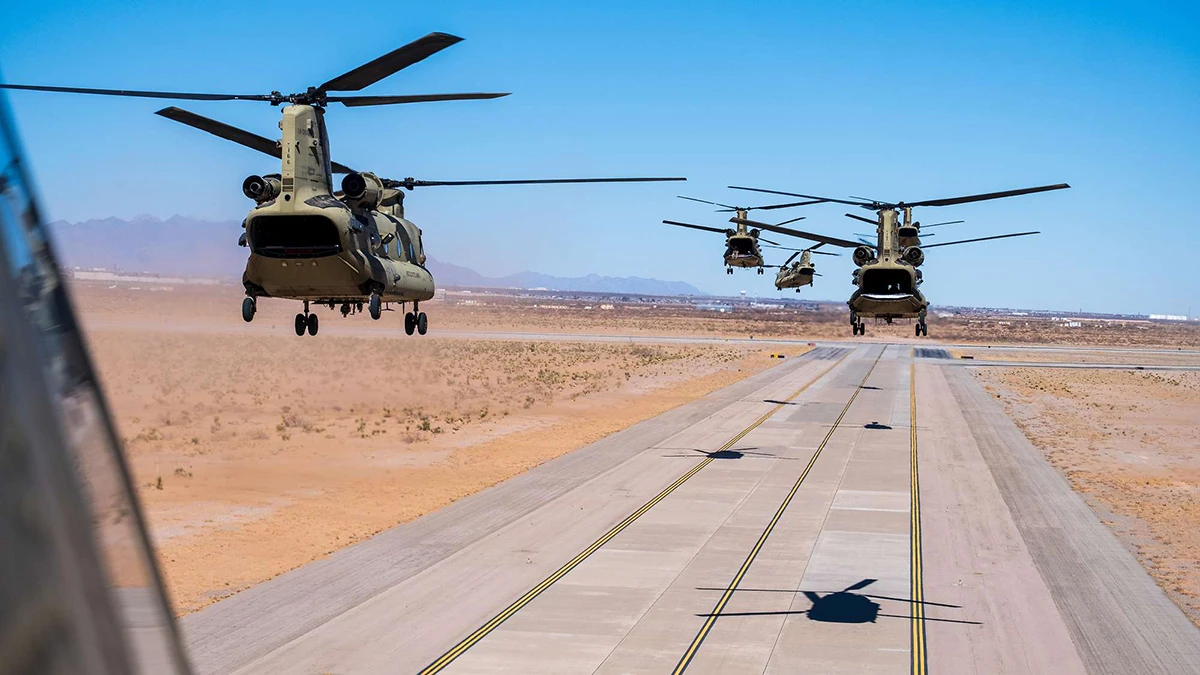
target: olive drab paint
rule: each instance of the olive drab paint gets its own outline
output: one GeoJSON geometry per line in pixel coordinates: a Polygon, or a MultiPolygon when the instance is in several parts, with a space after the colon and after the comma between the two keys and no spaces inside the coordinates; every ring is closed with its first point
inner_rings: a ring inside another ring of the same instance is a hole
{"type": "Polygon", "coordinates": [[[320,304],[360,303],[375,294],[384,302],[417,302],[433,298],[435,287],[433,277],[424,267],[425,258],[418,227],[404,218],[398,189],[384,189],[374,174],[359,174],[375,190],[367,190],[363,198],[352,199],[343,194],[341,200],[334,194],[324,113],[320,108],[308,105],[284,106],[281,121],[281,154],[280,195],[256,205],[245,221],[250,252],[243,279],[249,297],[272,297],[311,301],[320,304]],[[257,222],[281,216],[323,219],[337,231],[338,252],[322,256],[284,255],[259,249],[254,235],[257,222]]]}
{"type": "MultiPolygon", "coordinates": [[[[872,245],[867,239],[859,242],[749,220],[740,211],[731,221],[742,227],[752,227],[853,250],[853,259],[857,267],[852,274],[852,283],[856,287],[847,303],[853,332],[857,336],[865,333],[864,318],[884,319],[888,323],[897,318],[916,318],[915,332],[917,336],[927,335],[926,319],[929,303],[919,288],[923,281],[921,267],[925,260],[925,249],[988,240],[1033,235],[1040,232],[1023,232],[924,245],[920,238],[921,223],[913,220],[912,208],[920,206],[947,206],[1069,188],[1066,183],[936,200],[890,203],[858,198],[840,199],[748,187],[728,186],[735,189],[815,200],[807,203],[835,203],[861,207],[876,212],[875,221],[848,212],[847,217],[876,224],[876,242],[872,245]]],[[[777,287],[782,288],[781,281],[799,284],[803,278],[785,266],[777,276],[777,287]]],[[[954,224],[961,220],[927,226],[954,224]]],[[[804,258],[795,268],[802,268],[804,258]]]]}
{"type": "Polygon", "coordinates": [[[303,313],[296,315],[296,334],[317,335],[319,322],[309,304],[340,306],[343,317],[368,305],[372,319],[379,319],[383,303],[413,303],[413,311],[404,315],[405,332],[425,334],[428,320],[417,303],[434,298],[435,284],[427,268],[421,230],[404,216],[403,190],[433,186],[506,185],[565,183],[615,183],[684,181],[683,177],[572,178],[466,181],[395,180],[356,170],[332,161],[324,108],[335,103],[350,107],[501,98],[508,93],[463,93],[407,95],[346,95],[338,92],[356,92],[462,41],[458,36],[433,32],[321,84],[293,94],[223,94],[0,84],[0,89],[8,89],[179,100],[264,102],[282,107],[278,142],[174,106],[159,110],[156,114],[280,159],[280,173],[246,178],[242,192],[256,203],[243,223],[245,231],[237,243],[250,249],[242,281],[247,294],[242,303],[242,318],[252,322],[259,298],[270,297],[303,301],[303,313]],[[344,174],[340,192],[334,190],[333,174],[344,174]]]}

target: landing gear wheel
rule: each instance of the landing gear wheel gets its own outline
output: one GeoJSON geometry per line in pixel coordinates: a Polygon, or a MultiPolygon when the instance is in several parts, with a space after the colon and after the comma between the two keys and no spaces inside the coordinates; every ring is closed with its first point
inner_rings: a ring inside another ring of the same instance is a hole
{"type": "Polygon", "coordinates": [[[250,297],[246,297],[243,301],[242,306],[242,317],[247,324],[252,321],[256,313],[256,302],[254,298],[250,297]]]}
{"type": "Polygon", "coordinates": [[[304,314],[298,313],[295,318],[295,331],[297,336],[303,336],[307,328],[307,320],[304,314]]]}
{"type": "Polygon", "coordinates": [[[422,312],[417,314],[416,323],[416,330],[421,335],[425,335],[428,328],[428,323],[426,313],[422,312]]]}
{"type": "Polygon", "coordinates": [[[405,313],[404,326],[406,334],[412,336],[417,325],[416,316],[411,312],[405,313]]]}
{"type": "Polygon", "coordinates": [[[369,302],[369,309],[372,320],[378,320],[381,315],[381,297],[377,294],[371,294],[369,302]]]}
{"type": "Polygon", "coordinates": [[[762,267],[758,268],[757,273],[760,275],[764,274],[764,271],[762,267]]]}
{"type": "Polygon", "coordinates": [[[307,323],[307,331],[310,336],[314,336],[317,335],[319,326],[318,316],[314,313],[308,315],[306,323],[307,323]]]}
{"type": "Polygon", "coordinates": [[[340,310],[343,317],[348,316],[351,310],[350,303],[342,303],[340,310]]]}

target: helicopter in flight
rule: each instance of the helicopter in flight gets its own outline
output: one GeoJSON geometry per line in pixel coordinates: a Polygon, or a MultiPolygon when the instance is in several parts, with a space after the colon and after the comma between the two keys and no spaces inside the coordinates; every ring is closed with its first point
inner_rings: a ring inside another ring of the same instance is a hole
{"type": "Polygon", "coordinates": [[[782,290],[786,288],[795,288],[798,293],[803,286],[812,286],[814,276],[821,276],[815,269],[812,259],[813,254],[837,256],[839,254],[815,250],[826,244],[819,243],[814,246],[794,252],[779,268],[775,282],[776,290],[782,290]],[[800,260],[793,262],[798,255],[800,260]]]}
{"type": "Polygon", "coordinates": [[[466,93],[403,95],[346,95],[338,92],[357,92],[463,40],[459,37],[436,31],[321,84],[293,94],[224,94],[148,91],[11,84],[0,84],[7,89],[199,101],[259,101],[282,107],[279,142],[176,107],[160,109],[156,114],[280,159],[280,173],[245,178],[242,192],[256,203],[242,224],[245,230],[237,243],[250,249],[243,278],[242,319],[253,321],[260,297],[303,301],[303,311],[295,316],[295,334],[317,335],[320,323],[310,305],[339,307],[343,317],[366,309],[376,321],[389,303],[413,304],[404,314],[404,332],[426,334],[429,321],[419,304],[434,297],[434,280],[427,268],[421,228],[404,217],[404,190],[434,186],[450,186],[681,181],[685,178],[604,178],[450,181],[387,178],[332,161],[325,119],[326,106],[337,102],[347,107],[500,98],[508,93],[466,93]],[[344,174],[339,191],[334,190],[332,174],[344,174]]]}
{"type": "Polygon", "coordinates": [[[753,227],[853,250],[853,260],[856,266],[852,282],[857,287],[848,302],[853,335],[865,335],[864,318],[883,318],[890,324],[895,318],[916,318],[915,336],[928,336],[927,318],[928,302],[918,288],[924,279],[920,268],[925,259],[924,249],[998,239],[1034,235],[1041,232],[1023,232],[923,245],[920,239],[921,224],[912,218],[912,208],[954,205],[1070,188],[1068,184],[1059,184],[950,198],[910,202],[886,202],[861,198],[837,199],[750,187],[729,186],[735,189],[810,199],[855,206],[876,212],[876,221],[847,212],[846,217],[876,225],[876,243],[854,241],[757,222],[739,216],[730,220],[742,226],[753,227]]]}
{"type": "MultiPolygon", "coordinates": [[[[760,237],[759,229],[749,229],[746,224],[750,210],[770,210],[800,206],[821,202],[808,200],[799,202],[752,207],[733,206],[686,196],[678,196],[682,199],[721,207],[717,212],[734,212],[735,216],[731,221],[737,224],[737,228],[719,228],[671,220],[662,220],[664,224],[717,233],[725,235],[725,250],[723,256],[727,274],[733,274],[733,268],[756,268],[758,274],[763,274],[766,266],[760,241],[768,247],[794,251],[800,250],[783,246],[776,242],[760,237]]],[[[778,224],[779,226],[805,219],[801,216],[778,224]]]]}

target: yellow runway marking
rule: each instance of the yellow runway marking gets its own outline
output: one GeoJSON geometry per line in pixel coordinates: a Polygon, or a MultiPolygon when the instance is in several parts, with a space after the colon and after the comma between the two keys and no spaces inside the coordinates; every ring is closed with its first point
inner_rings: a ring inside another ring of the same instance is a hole
{"type": "Polygon", "coordinates": [[[727,588],[672,672],[676,675],[683,673],[690,664],[700,647],[753,563],[755,559],[822,452],[867,381],[882,356],[882,351],[866,373],[826,435],[816,449],[807,465],[779,507],[727,588]]]}
{"type": "MultiPolygon", "coordinates": [[[[439,672],[515,614],[613,538],[669,495],[676,489],[712,462],[714,458],[710,456],[704,459],[619,523],[564,565],[422,670],[420,675],[432,675],[439,672]]],[[[848,356],[848,353],[807,383],[781,403],[776,405],[712,454],[727,450],[826,375],[848,356]]]]}
{"type": "Polygon", "coordinates": [[[923,573],[918,462],[915,373],[915,361],[910,366],[911,494],[910,511],[911,515],[910,532],[911,558],[910,566],[911,630],[911,653],[912,657],[911,674],[916,675],[924,675],[928,672],[926,634],[926,623],[923,593],[923,573]]]}

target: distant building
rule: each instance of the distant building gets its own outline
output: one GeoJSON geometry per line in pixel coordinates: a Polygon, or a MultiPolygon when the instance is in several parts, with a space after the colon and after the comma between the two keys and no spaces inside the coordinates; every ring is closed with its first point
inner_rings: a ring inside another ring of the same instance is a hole
{"type": "Polygon", "coordinates": [[[1154,314],[1149,314],[1149,319],[1153,320],[1176,321],[1189,321],[1188,317],[1185,315],[1154,314]]]}

